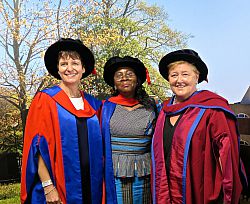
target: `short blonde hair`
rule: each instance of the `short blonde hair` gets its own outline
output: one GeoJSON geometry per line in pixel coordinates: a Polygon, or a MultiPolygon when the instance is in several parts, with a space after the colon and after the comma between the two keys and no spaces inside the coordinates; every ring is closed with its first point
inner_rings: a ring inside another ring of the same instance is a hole
{"type": "Polygon", "coordinates": [[[183,64],[188,64],[192,67],[194,72],[199,75],[200,73],[196,67],[196,66],[186,61],[176,61],[171,63],[167,66],[168,72],[168,76],[169,74],[169,73],[172,69],[178,65],[183,64]]]}

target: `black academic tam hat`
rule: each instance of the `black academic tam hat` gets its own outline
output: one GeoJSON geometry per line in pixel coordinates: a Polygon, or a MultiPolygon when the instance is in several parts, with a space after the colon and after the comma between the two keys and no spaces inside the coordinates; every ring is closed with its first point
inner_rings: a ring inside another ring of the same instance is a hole
{"type": "Polygon", "coordinates": [[[83,44],[81,40],[77,39],[76,40],[69,38],[62,38],[53,44],[46,50],[44,58],[46,68],[51,75],[58,79],[62,79],[61,78],[58,73],[58,67],[57,69],[58,59],[58,55],[60,51],[76,51],[80,56],[84,64],[85,72],[82,76],[82,78],[84,78],[88,76],[93,71],[95,62],[94,56],[92,52],[83,44]]]}
{"type": "Polygon", "coordinates": [[[138,81],[142,84],[145,82],[146,78],[146,68],[142,62],[137,58],[135,58],[128,56],[123,57],[114,56],[116,57],[112,57],[105,63],[104,68],[104,72],[103,76],[106,83],[111,86],[113,87],[114,85],[114,75],[118,68],[123,67],[129,67],[133,69],[137,77],[137,78],[141,79],[138,81]]]}
{"type": "Polygon", "coordinates": [[[169,53],[162,58],[159,63],[159,71],[162,76],[167,80],[168,80],[168,65],[174,62],[179,61],[186,61],[194,65],[200,73],[198,83],[203,82],[201,81],[207,80],[208,70],[207,66],[206,65],[199,56],[198,53],[193,50],[189,49],[183,49],[175,51],[169,53]]]}

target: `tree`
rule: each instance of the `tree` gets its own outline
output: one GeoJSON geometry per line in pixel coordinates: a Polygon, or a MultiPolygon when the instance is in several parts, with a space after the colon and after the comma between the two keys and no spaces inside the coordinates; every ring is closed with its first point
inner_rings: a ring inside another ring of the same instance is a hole
{"type": "MultiPolygon", "coordinates": [[[[0,99],[1,112],[0,113],[0,153],[6,152],[11,153],[9,152],[18,153],[21,155],[22,145],[22,140],[23,142],[22,135],[22,128],[20,127],[21,121],[19,115],[18,109],[16,109],[13,105],[2,99],[0,99]]],[[[11,92],[7,89],[0,88],[0,92],[5,92],[10,95],[13,93],[11,92]]]]}
{"type": "Polygon", "coordinates": [[[92,75],[83,81],[83,86],[86,91],[95,95],[99,95],[102,93],[110,93],[110,89],[103,81],[102,76],[104,64],[109,57],[116,55],[124,56],[129,55],[140,58],[146,65],[150,73],[153,86],[149,86],[145,85],[148,92],[159,96],[163,99],[166,95],[168,88],[168,84],[158,73],[154,68],[162,56],[171,49],[184,46],[188,37],[180,32],[172,30],[166,25],[167,15],[163,10],[156,6],[147,6],[146,3],[136,0],[77,0],[67,1],[67,4],[61,0],[55,1],[38,1],[34,2],[27,0],[0,0],[0,21],[1,25],[0,36],[0,45],[2,52],[0,56],[0,87],[3,87],[12,92],[12,94],[0,93],[0,98],[11,104],[19,111],[21,120],[20,126],[24,128],[26,115],[30,100],[35,93],[43,87],[55,83],[52,78],[46,75],[42,59],[45,51],[49,44],[61,37],[68,37],[79,38],[93,51],[96,58],[96,63],[97,75],[92,75]]]}
{"type": "Polygon", "coordinates": [[[0,60],[0,86],[8,88],[14,92],[12,96],[4,93],[0,93],[0,97],[11,104],[19,110],[21,118],[21,126],[24,128],[27,111],[29,103],[28,97],[32,95],[46,83],[48,83],[48,77],[44,73],[44,67],[41,63],[42,56],[47,44],[55,40],[60,33],[60,23],[65,26],[69,26],[68,22],[68,13],[64,12],[59,13],[61,4],[61,0],[59,0],[58,7],[51,1],[36,1],[36,3],[26,0],[0,0],[0,22],[1,26],[0,35],[0,46],[3,50],[0,60]]]}
{"type": "Polygon", "coordinates": [[[102,92],[109,93],[110,88],[106,86],[102,79],[103,65],[108,58],[117,55],[122,56],[129,55],[140,58],[148,68],[152,81],[152,85],[150,86],[145,85],[148,92],[160,96],[163,100],[166,96],[169,88],[168,84],[153,67],[156,67],[160,58],[170,50],[176,48],[184,47],[189,36],[169,28],[166,23],[167,15],[162,9],[156,6],[147,6],[146,3],[136,0],[125,0],[121,1],[113,0],[103,0],[101,1],[75,1],[75,17],[73,18],[72,25],[74,32],[78,36],[94,51],[97,62],[96,67],[98,71],[96,77],[90,77],[89,81],[84,80],[84,89],[90,92],[95,95],[102,92]]]}

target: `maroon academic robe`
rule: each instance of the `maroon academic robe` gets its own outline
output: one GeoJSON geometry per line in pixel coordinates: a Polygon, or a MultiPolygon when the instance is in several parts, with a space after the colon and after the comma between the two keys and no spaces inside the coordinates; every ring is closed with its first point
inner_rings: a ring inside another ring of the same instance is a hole
{"type": "Polygon", "coordinates": [[[152,145],[152,168],[153,172],[152,176],[153,202],[161,204],[172,203],[202,204],[203,203],[218,203],[220,195],[225,203],[238,203],[242,189],[239,173],[239,135],[237,131],[236,119],[227,102],[225,99],[209,91],[200,91],[194,93],[187,101],[172,106],[173,99],[164,103],[163,108],[158,118],[152,145]],[[166,116],[170,116],[181,112],[183,114],[177,125],[173,136],[170,153],[169,173],[167,176],[165,163],[163,141],[163,130],[166,116]]]}

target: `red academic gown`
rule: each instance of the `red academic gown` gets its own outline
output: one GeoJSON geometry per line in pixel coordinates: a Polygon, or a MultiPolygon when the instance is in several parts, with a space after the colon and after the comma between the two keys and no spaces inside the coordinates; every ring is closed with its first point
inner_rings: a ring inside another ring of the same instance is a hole
{"type": "Polygon", "coordinates": [[[187,101],[172,106],[173,99],[164,103],[163,108],[158,118],[152,145],[152,164],[153,172],[152,176],[153,202],[159,204],[185,203],[190,204],[217,203],[222,192],[224,203],[233,203],[238,204],[242,188],[239,173],[239,135],[237,131],[236,119],[227,102],[225,99],[209,91],[202,91],[194,93],[187,101]],[[169,173],[167,176],[165,163],[163,143],[163,130],[166,116],[174,115],[183,112],[183,114],[177,125],[173,136],[170,153],[169,173]]]}
{"type": "Polygon", "coordinates": [[[103,167],[102,137],[100,130],[98,118],[95,114],[102,102],[96,100],[91,96],[82,92],[82,96],[84,100],[84,110],[76,110],[67,95],[57,86],[39,92],[34,98],[30,107],[25,130],[23,154],[21,184],[21,203],[46,203],[43,189],[37,172],[38,168],[38,154],[40,154],[45,162],[51,177],[53,184],[56,188],[63,203],[81,203],[87,199],[87,203],[97,204],[101,203],[102,195],[103,167]]]}

